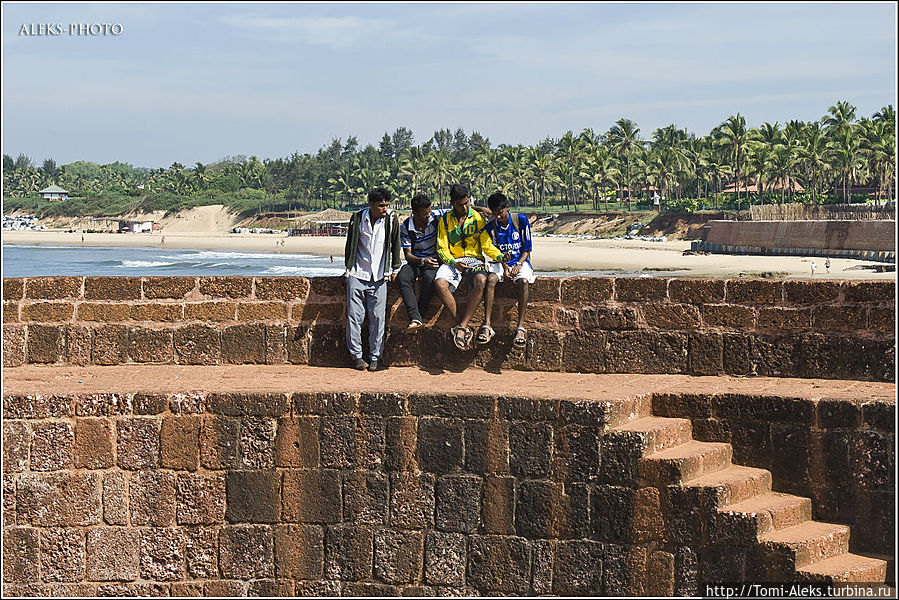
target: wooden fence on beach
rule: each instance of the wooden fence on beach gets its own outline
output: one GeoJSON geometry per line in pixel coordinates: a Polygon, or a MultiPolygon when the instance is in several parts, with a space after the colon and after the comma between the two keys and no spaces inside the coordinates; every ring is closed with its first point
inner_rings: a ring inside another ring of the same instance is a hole
{"type": "Polygon", "coordinates": [[[821,205],[811,205],[799,203],[791,203],[778,205],[754,205],[750,207],[751,220],[756,221],[828,220],[853,221],[884,220],[895,220],[895,205],[890,203],[879,206],[864,204],[859,205],[847,204],[821,205]]]}

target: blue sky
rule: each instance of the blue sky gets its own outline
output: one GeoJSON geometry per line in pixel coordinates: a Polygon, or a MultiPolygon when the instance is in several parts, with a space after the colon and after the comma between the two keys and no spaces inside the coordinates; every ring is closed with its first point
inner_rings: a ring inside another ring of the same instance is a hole
{"type": "Polygon", "coordinates": [[[2,100],[3,152],[14,156],[23,151],[38,163],[49,156],[61,164],[83,159],[103,163],[117,160],[148,167],[211,162],[233,154],[271,158],[316,151],[335,137],[357,136],[363,146],[404,125],[423,143],[439,128],[476,130],[496,144],[529,144],[589,127],[602,133],[621,117],[634,119],[647,139],[655,129],[673,123],[701,136],[738,111],[752,127],[766,121],[817,120],[839,99],[853,103],[863,117],[896,100],[896,7],[892,2],[847,4],[262,4],[3,4],[2,50],[3,84],[2,100]],[[121,36],[68,35],[70,23],[119,23],[121,36]],[[19,36],[22,24],[62,23],[63,36],[19,36]]]}

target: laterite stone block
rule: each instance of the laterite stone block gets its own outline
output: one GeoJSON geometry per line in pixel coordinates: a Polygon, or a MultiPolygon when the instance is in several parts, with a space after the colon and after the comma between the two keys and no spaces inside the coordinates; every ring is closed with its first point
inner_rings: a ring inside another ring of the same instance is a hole
{"type": "Polygon", "coordinates": [[[292,301],[305,300],[309,291],[309,280],[302,277],[257,277],[255,280],[255,297],[260,300],[287,300],[292,301]]]}
{"type": "Polygon", "coordinates": [[[725,301],[729,303],[777,305],[783,302],[784,293],[782,281],[771,281],[758,279],[752,280],[731,280],[726,281],[726,288],[725,301]]]}
{"type": "Polygon", "coordinates": [[[2,281],[2,293],[4,301],[17,301],[23,299],[24,295],[24,288],[25,278],[4,278],[2,281]]]}
{"type": "MultiPolygon", "coordinates": [[[[81,296],[84,277],[33,277],[25,279],[25,292],[24,297],[30,299],[65,299],[69,298],[76,299],[81,296]]],[[[12,291],[15,290],[14,283],[12,291]]],[[[4,283],[4,287],[8,284],[4,283]]]]}
{"type": "Polygon", "coordinates": [[[253,285],[253,277],[221,276],[219,277],[203,277],[199,278],[198,285],[200,294],[213,298],[246,298],[251,296],[253,285]]]}
{"type": "Polygon", "coordinates": [[[125,363],[128,359],[128,327],[124,325],[105,325],[94,330],[93,337],[92,359],[94,364],[103,365],[113,365],[125,363]]]}
{"type": "Polygon", "coordinates": [[[21,306],[21,317],[22,321],[33,322],[60,322],[69,321],[73,318],[75,311],[74,304],[67,302],[38,302],[34,303],[23,303],[21,306]]]}
{"type": "Polygon", "coordinates": [[[578,306],[604,303],[612,300],[613,290],[613,278],[595,278],[573,277],[571,278],[563,278],[560,283],[561,303],[567,306],[578,306]]]}
{"type": "Polygon", "coordinates": [[[142,287],[140,277],[86,277],[84,283],[84,298],[88,300],[140,300],[142,287]]]}
{"type": "Polygon", "coordinates": [[[698,279],[679,278],[669,280],[669,286],[668,291],[671,302],[698,305],[709,303],[719,303],[724,301],[725,291],[725,280],[719,279],[698,279]]]}
{"type": "Polygon", "coordinates": [[[197,287],[197,278],[193,277],[147,277],[143,279],[143,290],[144,298],[149,299],[182,299],[197,287]]]}
{"type": "Polygon", "coordinates": [[[615,279],[615,299],[619,302],[666,302],[668,297],[668,279],[649,277],[620,277],[615,279]]]}

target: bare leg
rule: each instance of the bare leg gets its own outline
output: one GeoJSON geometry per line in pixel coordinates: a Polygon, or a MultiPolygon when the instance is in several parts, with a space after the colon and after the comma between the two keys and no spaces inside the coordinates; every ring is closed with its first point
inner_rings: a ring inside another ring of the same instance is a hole
{"type": "Polygon", "coordinates": [[[452,294],[449,290],[449,285],[447,281],[443,279],[437,279],[435,282],[435,290],[438,296],[441,300],[444,306],[448,312],[452,322],[455,323],[457,317],[455,300],[452,294]]]}
{"type": "Polygon", "coordinates": [[[500,278],[494,273],[490,273],[487,278],[486,287],[484,293],[484,297],[485,315],[483,324],[488,327],[490,326],[490,322],[495,292],[495,287],[500,278]]]}
{"type": "Polygon", "coordinates": [[[469,322],[479,303],[482,297],[486,283],[486,276],[483,274],[477,274],[473,282],[471,291],[467,300],[465,313],[459,324],[462,327],[467,327],[469,322]]]}
{"type": "Polygon", "coordinates": [[[518,320],[517,327],[524,327],[525,317],[529,293],[529,283],[523,279],[520,282],[520,290],[518,306],[518,320]]]}

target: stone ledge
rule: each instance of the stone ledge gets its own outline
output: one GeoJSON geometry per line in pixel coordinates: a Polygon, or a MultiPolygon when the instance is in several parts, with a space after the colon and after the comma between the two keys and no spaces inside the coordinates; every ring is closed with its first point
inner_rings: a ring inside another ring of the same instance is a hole
{"type": "Polygon", "coordinates": [[[894,402],[896,387],[894,383],[842,380],[765,377],[744,378],[724,376],[597,374],[517,371],[511,379],[505,374],[473,367],[465,368],[463,378],[457,372],[413,367],[393,367],[378,373],[360,372],[347,368],[280,365],[249,365],[181,366],[175,365],[49,366],[25,365],[4,370],[3,396],[38,394],[58,396],[68,394],[151,394],[182,393],[200,390],[219,393],[345,392],[419,393],[436,391],[493,396],[501,392],[507,395],[599,401],[631,398],[652,392],[711,394],[780,395],[792,398],[877,399],[894,402]]]}

